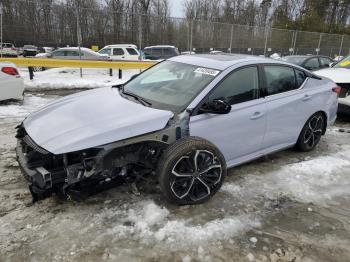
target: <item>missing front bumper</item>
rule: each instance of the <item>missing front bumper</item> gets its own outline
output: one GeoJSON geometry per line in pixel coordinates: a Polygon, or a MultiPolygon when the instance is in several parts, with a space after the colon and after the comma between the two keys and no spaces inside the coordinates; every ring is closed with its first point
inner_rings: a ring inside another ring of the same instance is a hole
{"type": "MultiPolygon", "coordinates": [[[[23,149],[23,148],[21,143],[19,139],[17,142],[16,151],[17,160],[19,164],[21,170],[24,177],[29,183],[29,189],[32,195],[33,202],[44,199],[52,195],[53,191],[53,175],[47,170],[43,167],[38,167],[34,169],[30,169],[27,164],[27,161],[23,149]]],[[[61,173],[56,175],[59,180],[64,180],[61,173]]]]}

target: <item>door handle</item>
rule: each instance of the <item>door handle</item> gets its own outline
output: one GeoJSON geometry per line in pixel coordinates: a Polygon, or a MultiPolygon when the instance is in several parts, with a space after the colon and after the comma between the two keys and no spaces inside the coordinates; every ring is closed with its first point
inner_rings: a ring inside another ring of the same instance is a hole
{"type": "Polygon", "coordinates": [[[311,95],[305,94],[303,98],[302,99],[303,101],[307,101],[311,99],[313,97],[311,95]]]}
{"type": "Polygon", "coordinates": [[[255,112],[250,118],[251,120],[255,120],[260,118],[265,115],[263,114],[265,113],[260,112],[255,112]]]}

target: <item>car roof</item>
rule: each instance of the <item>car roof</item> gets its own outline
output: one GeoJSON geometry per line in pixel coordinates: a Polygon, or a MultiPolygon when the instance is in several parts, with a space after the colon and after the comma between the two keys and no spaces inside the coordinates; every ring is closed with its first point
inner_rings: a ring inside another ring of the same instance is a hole
{"type": "Polygon", "coordinates": [[[156,48],[177,48],[175,46],[167,45],[157,45],[153,46],[148,46],[143,49],[156,48]]]}
{"type": "Polygon", "coordinates": [[[137,46],[133,44],[110,44],[112,45],[108,45],[102,48],[108,48],[113,47],[111,48],[116,47],[126,47],[130,48],[129,47],[133,48],[137,48],[137,46]]]}
{"type": "MultiPolygon", "coordinates": [[[[62,47],[64,48],[60,48],[54,51],[77,51],[79,50],[79,47],[62,47]]],[[[81,48],[80,47],[81,51],[92,54],[96,55],[100,55],[98,53],[88,48],[82,47],[81,48]]]]}
{"type": "Polygon", "coordinates": [[[281,62],[268,58],[249,55],[239,54],[201,54],[199,55],[182,55],[173,57],[167,60],[176,62],[180,62],[193,65],[220,70],[223,70],[236,64],[248,61],[251,61],[255,63],[262,63],[266,62],[270,63],[273,62],[282,64],[286,63],[281,62]]]}

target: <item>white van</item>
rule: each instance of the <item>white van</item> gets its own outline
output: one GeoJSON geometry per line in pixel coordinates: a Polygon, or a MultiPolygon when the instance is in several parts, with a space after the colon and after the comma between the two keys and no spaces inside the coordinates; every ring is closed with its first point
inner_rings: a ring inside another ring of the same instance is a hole
{"type": "Polygon", "coordinates": [[[128,44],[117,44],[113,45],[108,45],[101,49],[98,53],[107,55],[113,60],[139,60],[140,55],[136,45],[128,44]]]}

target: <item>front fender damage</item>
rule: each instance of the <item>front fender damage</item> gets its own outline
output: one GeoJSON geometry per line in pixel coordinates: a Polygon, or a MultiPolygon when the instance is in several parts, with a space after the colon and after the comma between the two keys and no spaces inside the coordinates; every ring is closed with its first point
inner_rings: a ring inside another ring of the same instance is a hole
{"type": "Polygon", "coordinates": [[[164,129],[128,139],[75,152],[58,155],[54,155],[37,145],[30,138],[22,125],[18,127],[16,138],[18,139],[16,150],[17,159],[20,166],[25,177],[29,183],[29,188],[33,198],[33,202],[44,199],[54,194],[65,198],[78,200],[90,195],[123,183],[134,184],[141,180],[148,179],[154,184],[157,180],[155,171],[157,166],[157,163],[162,153],[170,144],[183,137],[189,136],[189,127],[190,111],[186,111],[173,117],[164,129]]]}

